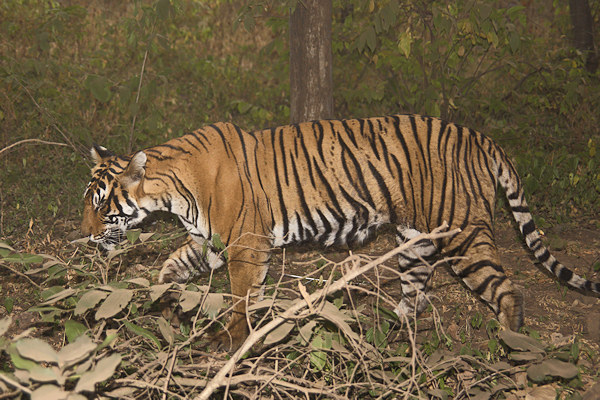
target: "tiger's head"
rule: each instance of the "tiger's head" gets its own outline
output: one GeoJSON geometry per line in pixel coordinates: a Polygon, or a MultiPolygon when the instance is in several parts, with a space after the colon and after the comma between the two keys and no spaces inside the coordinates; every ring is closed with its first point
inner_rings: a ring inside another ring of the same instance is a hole
{"type": "Polygon", "coordinates": [[[144,178],[147,158],[143,151],[138,152],[131,156],[121,157],[117,156],[102,146],[94,145],[91,150],[91,155],[95,165],[92,169],[92,177],[84,193],[84,208],[81,228],[82,234],[89,237],[91,241],[98,243],[107,250],[113,249],[120,241],[127,229],[138,223],[148,215],[149,210],[140,206],[140,201],[144,196],[142,184],[144,178]]]}

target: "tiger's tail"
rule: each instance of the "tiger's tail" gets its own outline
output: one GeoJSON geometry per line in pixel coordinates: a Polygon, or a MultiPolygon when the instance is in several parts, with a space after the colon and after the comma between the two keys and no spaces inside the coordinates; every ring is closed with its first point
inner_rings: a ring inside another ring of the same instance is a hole
{"type": "Polygon", "coordinates": [[[500,147],[494,144],[492,157],[496,163],[497,170],[496,172],[500,185],[505,191],[506,196],[514,218],[518,224],[521,232],[525,239],[527,245],[537,259],[543,266],[560,280],[575,288],[593,292],[600,295],[600,283],[593,282],[578,275],[558,261],[543,244],[524,196],[524,192],[521,180],[513,164],[500,147]]]}

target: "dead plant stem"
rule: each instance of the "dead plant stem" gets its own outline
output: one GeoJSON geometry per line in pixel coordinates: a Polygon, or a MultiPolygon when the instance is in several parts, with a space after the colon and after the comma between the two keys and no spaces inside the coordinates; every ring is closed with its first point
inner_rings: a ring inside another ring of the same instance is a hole
{"type": "MultiPolygon", "coordinates": [[[[227,377],[233,369],[235,365],[246,352],[259,340],[271,331],[280,325],[289,318],[296,315],[307,306],[307,302],[298,302],[280,315],[261,328],[251,333],[239,349],[232,355],[230,359],[208,383],[206,387],[195,399],[198,400],[205,400],[209,399],[216,389],[227,384],[228,379],[227,377]]],[[[361,267],[355,266],[334,283],[316,292],[309,296],[310,301],[314,302],[330,293],[340,290],[346,286],[348,282],[409,248],[417,242],[424,239],[434,240],[452,236],[460,232],[458,229],[446,232],[448,226],[445,222],[441,227],[437,228],[430,233],[417,236],[391,251],[366,264],[361,267]]],[[[413,352],[413,371],[416,371],[416,352],[413,352]]],[[[414,338],[411,338],[411,343],[416,346],[414,338]]]]}

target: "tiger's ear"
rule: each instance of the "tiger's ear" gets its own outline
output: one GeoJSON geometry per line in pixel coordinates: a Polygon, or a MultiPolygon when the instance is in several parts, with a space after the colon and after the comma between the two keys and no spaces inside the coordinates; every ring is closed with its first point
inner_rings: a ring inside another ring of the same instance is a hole
{"type": "Polygon", "coordinates": [[[132,157],[128,165],[123,172],[119,177],[119,181],[126,189],[140,182],[145,175],[145,169],[147,158],[146,154],[142,151],[139,151],[132,157]]]}
{"type": "Polygon", "coordinates": [[[106,158],[114,156],[114,153],[113,153],[104,147],[96,144],[94,143],[90,151],[91,156],[93,160],[96,164],[100,164],[106,158]]]}

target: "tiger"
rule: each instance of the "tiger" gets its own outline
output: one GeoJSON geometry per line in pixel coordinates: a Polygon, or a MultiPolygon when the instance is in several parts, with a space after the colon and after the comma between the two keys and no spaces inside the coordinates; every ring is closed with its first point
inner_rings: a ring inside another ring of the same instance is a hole
{"type": "Polygon", "coordinates": [[[388,116],[357,119],[319,120],[248,132],[231,123],[219,122],[126,156],[117,156],[104,147],[94,144],[90,152],[93,160],[92,175],[84,194],[84,206],[81,232],[108,250],[119,243],[125,231],[156,211],[166,211],[176,215],[189,233],[184,243],[163,262],[158,278],[159,283],[185,282],[201,273],[227,265],[232,296],[236,299],[228,324],[214,339],[236,349],[250,333],[245,311],[250,295],[258,294],[266,274],[272,248],[309,242],[325,246],[355,246],[373,237],[379,227],[391,225],[399,245],[446,222],[450,229],[459,228],[460,232],[451,237],[433,241],[425,239],[398,255],[402,296],[395,310],[398,317],[418,315],[430,304],[427,295],[433,272],[430,261],[436,257],[447,257],[454,273],[494,311],[501,325],[516,332],[523,324],[523,296],[507,277],[500,262],[493,229],[497,187],[503,187],[512,214],[528,247],[539,262],[561,281],[575,288],[600,294],[600,284],[578,276],[554,258],[543,244],[525,199],[522,182],[513,164],[504,151],[490,138],[474,130],[433,117],[400,114],[388,116]],[[228,250],[226,258],[216,242],[215,234],[228,250]]]}

